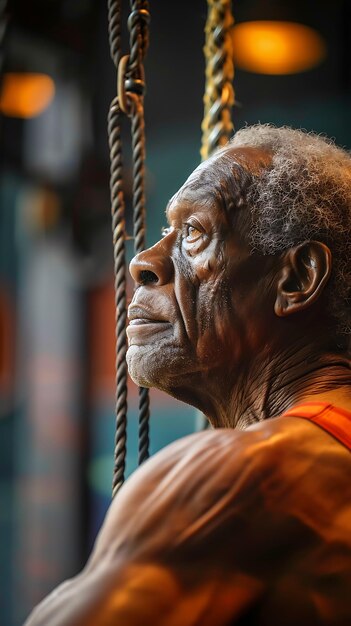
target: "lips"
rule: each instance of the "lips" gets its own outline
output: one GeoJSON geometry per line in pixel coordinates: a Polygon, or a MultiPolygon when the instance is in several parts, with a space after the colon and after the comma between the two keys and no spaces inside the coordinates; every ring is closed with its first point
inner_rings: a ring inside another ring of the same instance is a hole
{"type": "Polygon", "coordinates": [[[151,323],[155,324],[162,323],[169,323],[168,320],[158,318],[146,309],[142,307],[135,305],[130,305],[128,309],[128,316],[130,325],[139,325],[151,323]]]}
{"type": "Polygon", "coordinates": [[[129,345],[149,343],[153,336],[156,334],[161,337],[163,333],[168,333],[171,326],[170,322],[168,320],[160,319],[143,307],[134,304],[129,306],[128,311],[129,324],[127,328],[127,334],[129,342],[129,345]]]}

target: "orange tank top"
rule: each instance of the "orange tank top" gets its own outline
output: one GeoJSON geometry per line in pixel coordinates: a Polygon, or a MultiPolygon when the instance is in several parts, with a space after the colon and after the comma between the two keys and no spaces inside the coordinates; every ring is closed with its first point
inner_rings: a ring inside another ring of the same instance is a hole
{"type": "Polygon", "coordinates": [[[284,413],[283,417],[288,416],[308,419],[319,426],[330,434],[344,445],[351,450],[351,412],[345,410],[326,403],[311,403],[313,402],[295,406],[284,413]]]}

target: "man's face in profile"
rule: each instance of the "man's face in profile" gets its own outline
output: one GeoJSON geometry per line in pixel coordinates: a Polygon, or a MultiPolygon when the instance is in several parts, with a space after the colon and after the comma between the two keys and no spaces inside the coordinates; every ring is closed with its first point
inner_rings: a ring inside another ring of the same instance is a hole
{"type": "Polygon", "coordinates": [[[239,226],[241,212],[234,207],[230,216],[214,193],[209,193],[207,170],[214,165],[211,160],[198,167],[171,201],[167,210],[169,226],[160,242],[133,259],[130,270],[134,280],[139,284],[129,309],[130,323],[127,330],[129,345],[127,356],[129,370],[134,381],[143,386],[155,386],[191,402],[187,389],[195,388],[226,376],[247,358],[255,350],[260,339],[260,318],[264,319],[264,309],[267,309],[266,262],[252,255],[239,226]]]}

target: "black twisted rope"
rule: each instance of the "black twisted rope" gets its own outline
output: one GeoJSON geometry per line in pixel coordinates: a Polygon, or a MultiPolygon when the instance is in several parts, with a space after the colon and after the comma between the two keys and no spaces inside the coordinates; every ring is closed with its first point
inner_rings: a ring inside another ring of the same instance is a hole
{"type": "Polygon", "coordinates": [[[127,348],[126,325],[127,314],[126,309],[126,271],[125,248],[125,203],[122,185],[122,152],[120,122],[120,110],[117,97],[112,101],[108,117],[108,129],[111,165],[110,191],[111,195],[112,230],[113,235],[114,257],[115,286],[116,324],[116,426],[113,483],[112,493],[113,498],[124,481],[126,453],[127,403],[127,376],[126,353],[127,348]]]}
{"type": "MultiPolygon", "coordinates": [[[[145,134],[144,115],[142,99],[134,94],[130,94],[134,101],[133,112],[131,117],[132,133],[133,167],[133,196],[134,250],[136,254],[145,249],[145,191],[144,187],[145,175],[145,134]]],[[[139,445],[139,452],[138,461],[139,465],[149,457],[149,420],[150,416],[149,403],[149,394],[148,389],[140,387],[139,390],[139,431],[138,435],[139,445]]]]}
{"type": "MultiPolygon", "coordinates": [[[[133,199],[134,245],[135,254],[145,249],[145,194],[144,190],[145,162],[145,140],[143,103],[144,83],[144,72],[142,62],[148,46],[148,2],[132,0],[128,24],[130,31],[130,55],[122,60],[128,60],[128,65],[117,90],[123,89],[120,94],[112,101],[108,118],[108,128],[111,164],[111,204],[114,258],[116,305],[116,380],[117,384],[115,454],[112,496],[114,497],[124,482],[126,455],[127,421],[127,375],[126,354],[127,348],[126,325],[127,318],[126,301],[125,204],[122,182],[122,149],[120,123],[122,100],[128,105],[122,108],[131,119],[133,161],[133,199]]],[[[147,389],[139,388],[139,464],[149,457],[149,397],[147,389]]],[[[121,57],[120,0],[109,0],[108,5],[110,46],[112,60],[118,70],[121,57]]]]}
{"type": "Polygon", "coordinates": [[[142,70],[142,63],[147,51],[149,43],[149,32],[148,25],[150,20],[149,7],[149,2],[146,0],[131,0],[130,4],[131,8],[131,12],[128,19],[128,26],[130,33],[130,48],[129,69],[136,77],[141,78],[140,74],[140,70],[142,70]]]}
{"type": "Polygon", "coordinates": [[[145,191],[144,187],[145,173],[145,130],[143,106],[141,100],[134,94],[129,94],[133,99],[133,111],[131,117],[132,145],[133,155],[133,197],[134,245],[135,253],[139,253],[145,249],[145,191]]]}
{"type": "Polygon", "coordinates": [[[117,70],[121,54],[121,11],[120,0],[108,0],[108,17],[109,39],[111,58],[117,70]]]}

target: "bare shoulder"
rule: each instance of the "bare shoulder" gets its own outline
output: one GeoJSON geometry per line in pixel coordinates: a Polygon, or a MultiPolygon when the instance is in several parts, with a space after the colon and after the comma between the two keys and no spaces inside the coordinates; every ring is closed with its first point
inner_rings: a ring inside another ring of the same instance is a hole
{"type": "Polygon", "coordinates": [[[281,585],[297,595],[300,601],[303,596],[312,603],[320,570],[338,562],[341,574],[335,573],[335,612],[341,604],[351,577],[343,574],[351,570],[350,519],[351,486],[345,466],[347,456],[341,446],[317,427],[297,418],[277,419],[240,431],[223,429],[193,434],[169,445],[149,460],[128,479],[112,503],[87,565],[80,575],[57,590],[33,614],[27,626],[83,626],[123,623],[133,626],[150,623],[160,626],[198,624],[206,612],[209,624],[221,625],[253,606],[270,590],[274,610],[275,594],[280,599],[281,585]]]}
{"type": "MultiPolygon", "coordinates": [[[[249,515],[249,510],[256,509],[255,521],[267,515],[270,508],[288,515],[308,503],[316,505],[316,498],[324,498],[332,480],[336,487],[336,493],[351,493],[347,478],[346,463],[350,463],[350,455],[331,437],[316,426],[299,418],[276,418],[241,431],[226,429],[210,430],[190,435],[171,444],[152,457],[127,481],[112,504],[97,545],[97,550],[103,550],[115,542],[124,543],[124,530],[133,519],[133,526],[128,528],[129,543],[135,552],[162,549],[165,544],[169,551],[196,536],[197,541],[213,532],[215,524],[223,532],[224,519],[229,524],[237,524],[238,517],[249,515]],[[148,534],[150,542],[139,542],[148,534]]],[[[327,501],[335,496],[328,496],[327,501]]]]}

